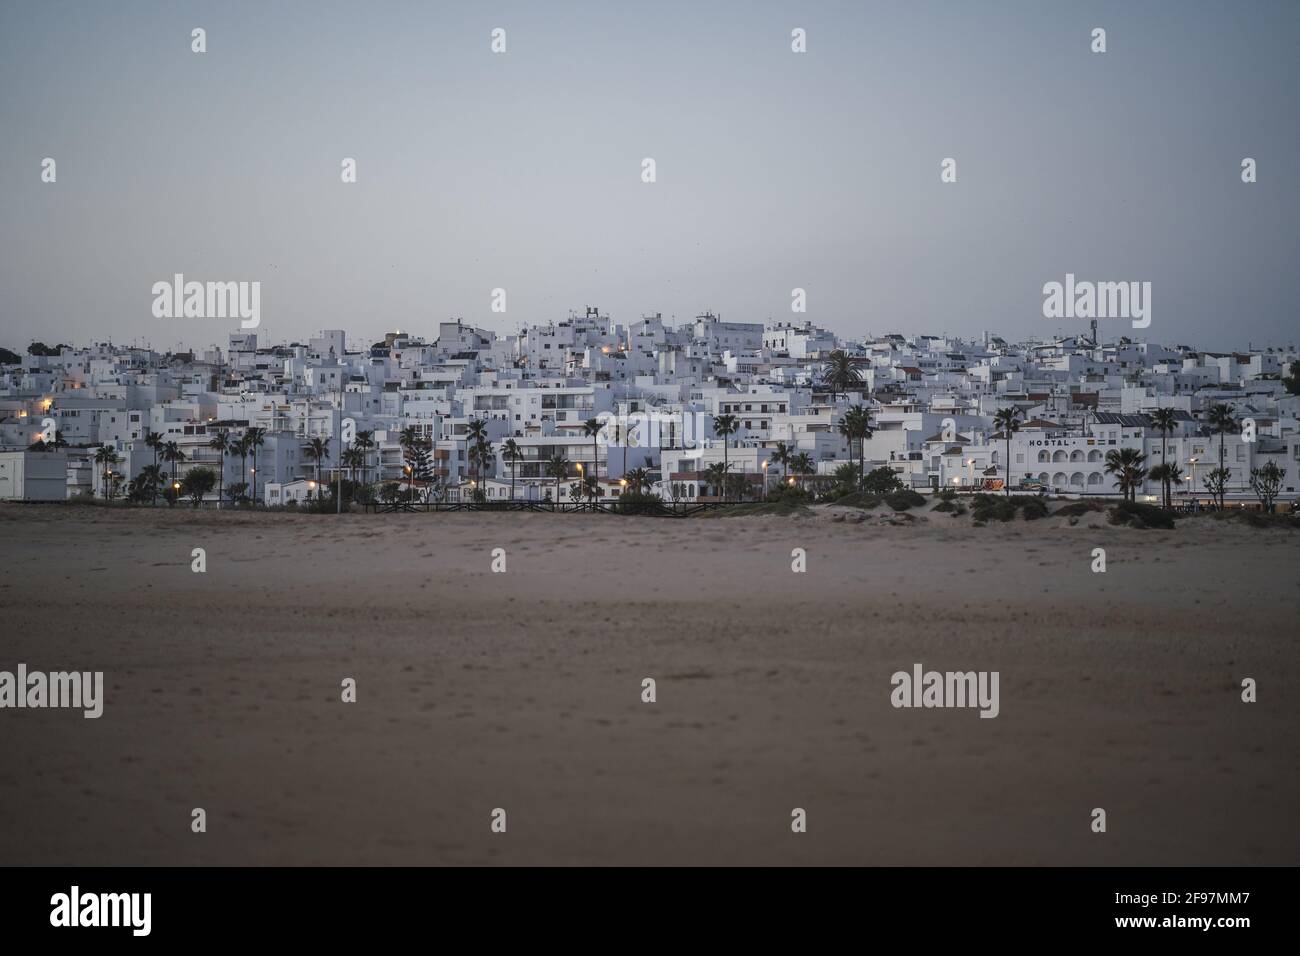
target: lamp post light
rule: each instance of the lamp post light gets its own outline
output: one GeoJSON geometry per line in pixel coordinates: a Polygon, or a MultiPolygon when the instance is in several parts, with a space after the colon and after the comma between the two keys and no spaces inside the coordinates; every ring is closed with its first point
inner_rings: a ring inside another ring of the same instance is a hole
{"type": "Polygon", "coordinates": [[[768,468],[770,463],[769,459],[762,462],[763,476],[763,492],[762,497],[765,502],[768,492],[768,468]]]}

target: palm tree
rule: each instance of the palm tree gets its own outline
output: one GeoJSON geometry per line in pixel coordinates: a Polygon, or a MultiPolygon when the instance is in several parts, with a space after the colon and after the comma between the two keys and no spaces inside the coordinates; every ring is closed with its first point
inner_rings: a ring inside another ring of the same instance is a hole
{"type": "Polygon", "coordinates": [[[592,477],[598,477],[598,452],[597,437],[603,426],[598,418],[592,418],[585,421],[582,426],[584,436],[593,438],[593,450],[592,477]]]}
{"type": "Polygon", "coordinates": [[[1151,477],[1157,479],[1156,471],[1160,470],[1164,493],[1164,507],[1168,510],[1171,506],[1170,483],[1168,476],[1167,440],[1167,436],[1176,428],[1175,409],[1171,408],[1157,408],[1151,413],[1150,418],[1153,424],[1162,434],[1162,444],[1161,465],[1152,470],[1151,477]]]}
{"type": "MultiPolygon", "coordinates": [[[[1225,460],[1225,434],[1231,432],[1236,433],[1237,425],[1233,409],[1230,405],[1220,403],[1211,407],[1208,412],[1208,420],[1213,429],[1219,436],[1219,472],[1226,473],[1225,460]]],[[[1226,479],[1218,482],[1217,505],[1220,511],[1225,507],[1226,487],[1226,479]]]]}
{"type": "Polygon", "coordinates": [[[258,458],[258,450],[265,445],[265,428],[251,427],[246,430],[243,438],[253,459],[252,482],[252,502],[255,507],[258,500],[257,492],[258,458]]]}
{"type": "MultiPolygon", "coordinates": [[[[716,417],[713,424],[715,433],[724,440],[724,475],[729,469],[728,446],[727,438],[738,431],[739,423],[736,417],[729,413],[716,417]]],[[[724,485],[723,489],[724,501],[726,489],[724,485]]]]}
{"type": "Polygon", "coordinates": [[[1003,432],[1006,442],[1006,461],[1005,465],[1006,477],[1004,488],[1005,493],[1008,498],[1011,481],[1011,467],[1010,444],[1012,434],[1018,431],[1020,427],[1019,418],[1021,414],[1021,409],[1014,405],[999,409],[994,416],[995,425],[1003,432]]]}
{"type": "Polygon", "coordinates": [[[143,467],[136,479],[132,483],[136,501],[142,501],[146,498],[156,502],[157,493],[163,482],[163,477],[160,467],[156,464],[152,464],[143,467]]]}
{"type": "Polygon", "coordinates": [[[103,445],[97,451],[94,457],[95,462],[104,466],[102,473],[102,480],[103,496],[108,499],[108,486],[110,467],[120,460],[111,446],[103,445]]]}
{"type": "Polygon", "coordinates": [[[340,464],[348,468],[351,474],[355,486],[356,483],[356,474],[358,469],[363,469],[366,462],[366,456],[364,451],[356,446],[355,441],[352,446],[344,450],[341,456],[340,464]]]}
{"type": "Polygon", "coordinates": [[[725,498],[728,469],[727,464],[714,462],[707,467],[705,471],[706,480],[717,496],[725,498]]]}
{"type": "MultiPolygon", "coordinates": [[[[247,462],[251,449],[247,431],[238,438],[232,438],[229,445],[229,453],[232,457],[238,455],[241,461],[239,484],[243,484],[243,489],[246,493],[250,489],[246,479],[248,473],[247,462]]],[[[254,478],[256,473],[254,470],[254,478]]]]}
{"type": "Polygon", "coordinates": [[[1172,500],[1171,495],[1171,487],[1182,481],[1181,468],[1174,462],[1164,462],[1150,470],[1148,477],[1152,480],[1161,482],[1164,490],[1164,507],[1167,509],[1171,507],[1172,500]]]}
{"type": "Polygon", "coordinates": [[[846,392],[850,389],[861,384],[861,374],[852,358],[842,348],[831,351],[821,373],[823,381],[830,389],[833,406],[837,391],[846,392]]]}
{"type": "Polygon", "coordinates": [[[792,449],[784,442],[778,442],[776,445],[772,455],[772,460],[779,464],[782,469],[782,475],[784,476],[793,455],[792,449]]]}
{"type": "Polygon", "coordinates": [[[328,456],[330,439],[326,438],[314,437],[303,448],[304,457],[315,462],[317,493],[321,493],[321,466],[324,459],[328,456]]]}
{"type": "MultiPolygon", "coordinates": [[[[482,464],[482,448],[487,438],[486,433],[487,421],[478,418],[469,420],[467,427],[466,438],[468,449],[468,458],[471,465],[482,464]]],[[[474,477],[478,477],[476,468],[474,477]]]]}
{"type": "Polygon", "coordinates": [[[865,474],[865,442],[875,431],[871,428],[870,410],[861,403],[850,407],[842,417],[838,427],[839,433],[849,441],[851,456],[854,439],[859,442],[859,456],[858,485],[861,489],[865,474]]]}
{"type": "Polygon", "coordinates": [[[522,453],[520,448],[514,438],[509,438],[503,444],[503,456],[510,466],[511,477],[510,494],[510,500],[513,501],[515,497],[515,482],[517,462],[521,459],[522,453]]]}
{"type": "Polygon", "coordinates": [[[638,467],[627,472],[625,477],[628,483],[629,489],[634,493],[638,493],[643,490],[649,491],[651,484],[648,473],[646,469],[638,467]]]}
{"type": "Polygon", "coordinates": [[[1108,451],[1105,461],[1105,471],[1116,476],[1116,484],[1126,500],[1135,501],[1137,490],[1148,473],[1144,466],[1145,456],[1134,447],[1108,451]]]}
{"type": "MultiPolygon", "coordinates": [[[[157,467],[159,456],[159,452],[163,444],[163,437],[160,433],[149,431],[145,438],[145,444],[153,451],[153,465],[157,467]]],[[[153,493],[152,504],[156,505],[157,489],[155,486],[153,493]]]]}
{"type": "Polygon", "coordinates": [[[186,456],[175,441],[168,441],[163,444],[159,456],[163,461],[171,464],[171,484],[169,500],[169,505],[174,504],[177,489],[176,468],[177,463],[186,460],[186,456]]]}
{"type": "Polygon", "coordinates": [[[804,451],[792,457],[790,464],[790,469],[792,473],[802,475],[811,475],[815,473],[816,469],[814,464],[809,454],[804,451]]]}
{"type": "Polygon", "coordinates": [[[212,434],[207,444],[209,448],[217,450],[219,455],[218,488],[218,510],[221,509],[224,493],[225,457],[231,450],[234,443],[226,429],[217,429],[212,434]]]}
{"type": "Polygon", "coordinates": [[[362,484],[368,484],[368,452],[376,447],[373,430],[363,430],[356,433],[352,446],[362,452],[362,484]]]}
{"type": "Polygon", "coordinates": [[[548,466],[548,474],[556,480],[556,490],[554,502],[558,507],[560,495],[560,483],[566,477],[569,464],[569,461],[561,454],[555,454],[549,459],[548,466]]]}
{"type": "Polygon", "coordinates": [[[475,464],[479,478],[474,485],[476,496],[482,493],[480,486],[482,480],[492,459],[491,446],[486,440],[477,440],[470,449],[469,456],[471,463],[475,464]]]}

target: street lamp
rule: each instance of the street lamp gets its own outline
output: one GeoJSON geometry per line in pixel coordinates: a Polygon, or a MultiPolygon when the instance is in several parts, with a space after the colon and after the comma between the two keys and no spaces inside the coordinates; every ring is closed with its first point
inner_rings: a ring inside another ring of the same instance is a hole
{"type": "Polygon", "coordinates": [[[768,468],[770,463],[769,459],[762,462],[763,476],[763,499],[766,499],[768,488],[768,468]]]}

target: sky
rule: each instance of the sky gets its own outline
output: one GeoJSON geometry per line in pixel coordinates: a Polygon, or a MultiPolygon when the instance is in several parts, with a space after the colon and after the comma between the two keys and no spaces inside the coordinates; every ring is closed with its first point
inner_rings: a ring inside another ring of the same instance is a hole
{"type": "Polygon", "coordinates": [[[155,318],[152,285],[182,272],[188,281],[260,281],[262,344],[305,339],[318,329],[345,328],[356,345],[398,329],[436,338],[438,322],[457,317],[504,334],[594,305],[624,323],[653,312],[680,322],[708,309],[731,321],[811,321],[848,338],[891,332],[978,336],[985,328],[1016,339],[1083,331],[1086,321],[1043,317],[1044,283],[1066,279],[1152,282],[1151,327],[1137,333],[1126,320],[1102,320],[1102,333],[1220,349],[1296,342],[1295,278],[1300,257],[1300,184],[1286,164],[1300,156],[1300,2],[1263,2],[774,2],[743,0],[544,2],[79,2],[0,0],[0,345],[22,352],[30,341],[148,343],[159,349],[224,344],[237,319],[155,318]],[[1257,182],[1241,182],[1242,158],[1257,161],[1257,182]],[[341,162],[356,159],[357,182],[341,182],[341,162]],[[955,159],[957,182],[940,182],[943,159],[955,159]],[[191,52],[193,28],[206,30],[206,53],[191,52]],[[806,313],[791,313],[794,288],[806,290],[806,313]],[[793,29],[806,30],[806,53],[791,52],[793,29]],[[1106,29],[1106,53],[1091,52],[1095,27],[1106,29]],[[493,29],[505,30],[506,53],[491,52],[493,29]],[[44,158],[56,160],[56,182],[41,181],[44,158]],[[644,158],[655,159],[655,182],[641,181],[644,158]],[[505,289],[505,312],[492,312],[493,289],[505,289]]]}

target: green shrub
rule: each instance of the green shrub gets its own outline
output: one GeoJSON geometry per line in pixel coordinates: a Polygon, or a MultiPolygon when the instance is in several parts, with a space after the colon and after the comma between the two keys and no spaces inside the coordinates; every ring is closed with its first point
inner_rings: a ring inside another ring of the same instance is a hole
{"type": "Polygon", "coordinates": [[[1034,520],[1043,518],[1048,515],[1048,507],[1046,501],[1041,498],[1035,497],[1023,497],[1015,499],[1019,503],[1025,520],[1034,520]]]}
{"type": "Polygon", "coordinates": [[[1110,523],[1141,529],[1152,528],[1171,529],[1175,527],[1173,514],[1154,506],[1134,502],[1124,501],[1114,506],[1110,513],[1110,523]]]}
{"type": "Polygon", "coordinates": [[[1011,521],[1016,517],[1017,509],[1012,499],[977,495],[973,509],[973,516],[977,522],[999,521],[1004,522],[1011,521]],[[981,498],[985,499],[982,503],[981,498]]]}
{"type": "Polygon", "coordinates": [[[839,506],[860,508],[865,510],[877,507],[882,503],[882,499],[877,496],[860,493],[852,493],[837,498],[832,503],[839,506]]]}
{"type": "Polygon", "coordinates": [[[1089,513],[1104,511],[1107,506],[1105,503],[1090,499],[1071,501],[1056,511],[1055,515],[1061,517],[1074,517],[1089,513]]]}
{"type": "Polygon", "coordinates": [[[905,490],[905,486],[896,473],[890,468],[882,466],[867,473],[863,480],[863,490],[869,495],[877,497],[884,497],[894,492],[905,490]]]}
{"type": "Polygon", "coordinates": [[[906,511],[910,508],[924,505],[926,500],[924,496],[910,489],[902,489],[889,494],[885,498],[885,502],[896,512],[906,511]]]}

